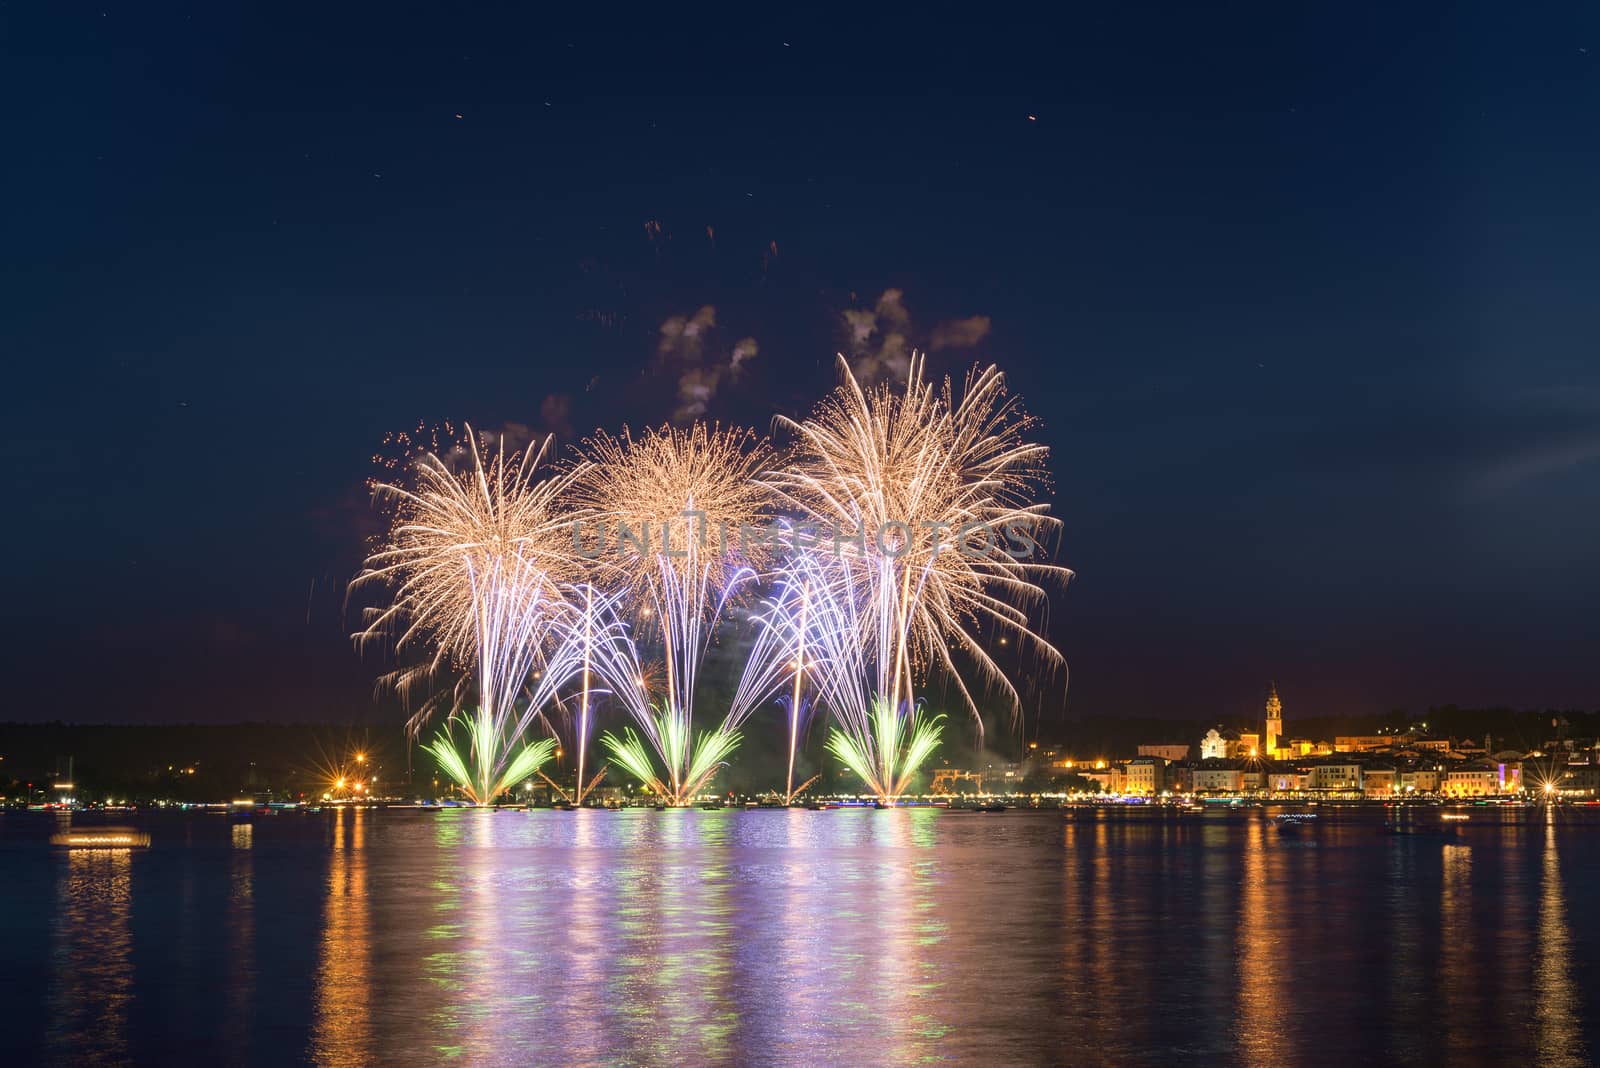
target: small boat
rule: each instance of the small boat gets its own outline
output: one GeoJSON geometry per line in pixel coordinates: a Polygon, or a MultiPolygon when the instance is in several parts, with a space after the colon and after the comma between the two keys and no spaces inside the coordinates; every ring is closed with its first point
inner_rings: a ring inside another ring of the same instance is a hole
{"type": "Polygon", "coordinates": [[[117,850],[148,847],[151,839],[147,833],[133,828],[108,826],[104,827],[68,829],[51,836],[51,845],[76,850],[92,849],[105,850],[117,850]]]}

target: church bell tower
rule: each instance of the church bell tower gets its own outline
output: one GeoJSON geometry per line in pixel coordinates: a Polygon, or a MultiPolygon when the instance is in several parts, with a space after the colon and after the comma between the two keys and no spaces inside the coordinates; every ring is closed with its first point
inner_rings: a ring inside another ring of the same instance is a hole
{"type": "Polygon", "coordinates": [[[1263,754],[1269,758],[1275,757],[1279,740],[1282,734],[1282,705],[1273,682],[1265,708],[1266,715],[1263,754]]]}

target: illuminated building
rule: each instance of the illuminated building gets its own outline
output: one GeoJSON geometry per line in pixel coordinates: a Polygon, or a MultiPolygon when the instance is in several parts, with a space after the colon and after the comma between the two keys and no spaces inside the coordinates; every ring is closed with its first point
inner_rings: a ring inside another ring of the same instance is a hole
{"type": "Polygon", "coordinates": [[[1400,777],[1395,768],[1386,766],[1369,766],[1363,770],[1363,790],[1367,797],[1387,797],[1399,792],[1401,785],[1400,777]]]}
{"type": "Polygon", "coordinates": [[[1306,789],[1308,778],[1306,773],[1294,770],[1276,770],[1269,773],[1267,777],[1268,787],[1273,793],[1295,793],[1306,789]]]}
{"type": "Polygon", "coordinates": [[[1238,793],[1241,788],[1241,773],[1239,768],[1218,761],[1214,762],[1207,760],[1192,772],[1193,791],[1197,793],[1217,792],[1222,793],[1238,793]]]}
{"type": "Polygon", "coordinates": [[[1206,733],[1200,744],[1201,760],[1223,759],[1227,754],[1227,743],[1218,729],[1213,728],[1206,733]]]}
{"type": "Polygon", "coordinates": [[[1565,796],[1589,799],[1600,797],[1600,764],[1570,765],[1561,774],[1556,786],[1560,793],[1565,796]]]}
{"type": "Polygon", "coordinates": [[[1500,760],[1495,762],[1498,772],[1500,793],[1517,793],[1523,790],[1522,774],[1522,764],[1520,760],[1500,760]]]}
{"type": "Polygon", "coordinates": [[[1152,757],[1142,757],[1129,762],[1124,769],[1123,782],[1121,793],[1129,795],[1152,796],[1161,792],[1165,785],[1165,764],[1163,760],[1152,757]]]}
{"type": "Polygon", "coordinates": [[[1190,746],[1186,744],[1142,744],[1137,746],[1137,755],[1141,757],[1153,757],[1168,761],[1180,761],[1188,759],[1190,746]]]}
{"type": "Polygon", "coordinates": [[[1310,790],[1330,791],[1359,792],[1363,789],[1362,766],[1359,762],[1344,760],[1325,760],[1311,766],[1308,786],[1310,790]]]}
{"type": "Polygon", "coordinates": [[[1360,752],[1388,749],[1394,745],[1396,738],[1385,735],[1373,735],[1369,736],[1336,736],[1334,743],[1334,750],[1339,753],[1360,752]]]}
{"type": "Polygon", "coordinates": [[[1438,791],[1440,783],[1440,772],[1436,769],[1424,769],[1420,768],[1401,772],[1401,787],[1402,791],[1421,793],[1433,793],[1438,791]]]}
{"type": "Polygon", "coordinates": [[[1276,757],[1278,740],[1283,735],[1282,706],[1273,683],[1265,708],[1266,715],[1265,724],[1265,743],[1262,753],[1268,757],[1276,757]]]}
{"type": "Polygon", "coordinates": [[[1077,771],[1082,778],[1094,783],[1103,792],[1112,792],[1118,778],[1113,769],[1095,769],[1084,766],[1077,771]]]}
{"type": "Polygon", "coordinates": [[[1448,769],[1444,775],[1441,791],[1446,797],[1470,797],[1489,796],[1499,792],[1499,769],[1492,765],[1473,763],[1463,767],[1448,769]]]}

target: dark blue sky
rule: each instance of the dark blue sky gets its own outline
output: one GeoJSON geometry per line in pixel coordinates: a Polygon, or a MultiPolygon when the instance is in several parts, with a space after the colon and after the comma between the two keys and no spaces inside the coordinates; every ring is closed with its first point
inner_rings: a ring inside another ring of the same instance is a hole
{"type": "Polygon", "coordinates": [[[1073,669],[1067,714],[1229,715],[1253,709],[1274,677],[1291,716],[1455,703],[1600,706],[1595,595],[1600,589],[1600,12],[1588,5],[1090,5],[1034,22],[965,5],[891,16],[752,8],[720,21],[554,20],[534,5],[470,16],[447,6],[10,4],[0,8],[5,98],[0,346],[7,370],[6,718],[104,720],[371,719],[373,673],[350,649],[340,599],[373,521],[361,487],[384,432],[445,420],[577,430],[670,418],[678,374],[655,355],[661,322],[714,305],[717,353],[750,335],[761,352],[710,401],[708,415],[765,426],[772,412],[799,413],[832,384],[844,313],[899,288],[919,339],[947,320],[986,315],[993,326],[978,348],[935,351],[933,367],[957,372],[979,354],[1003,365],[1053,448],[1062,560],[1080,574],[1048,620],[1073,669]]]}

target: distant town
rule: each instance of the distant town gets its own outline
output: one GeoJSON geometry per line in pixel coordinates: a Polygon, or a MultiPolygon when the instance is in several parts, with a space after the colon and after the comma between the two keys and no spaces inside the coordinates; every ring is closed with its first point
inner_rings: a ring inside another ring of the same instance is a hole
{"type": "MultiPolygon", "coordinates": [[[[1032,743],[1026,760],[1000,770],[1002,779],[1036,780],[1040,769],[1088,781],[1097,793],[1116,798],[1182,797],[1383,800],[1411,797],[1452,799],[1533,797],[1551,799],[1593,800],[1600,796],[1600,738],[1568,735],[1569,720],[1554,716],[1548,737],[1527,748],[1497,747],[1492,734],[1477,740],[1430,732],[1425,721],[1401,728],[1323,738],[1298,737],[1286,728],[1284,707],[1274,685],[1265,704],[1258,730],[1211,727],[1193,743],[1139,743],[1131,755],[1086,757],[1032,743]]],[[[994,768],[982,774],[944,767],[936,772],[929,793],[940,794],[967,780],[994,789],[994,768]]]]}

